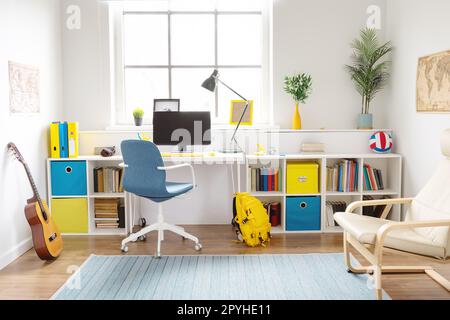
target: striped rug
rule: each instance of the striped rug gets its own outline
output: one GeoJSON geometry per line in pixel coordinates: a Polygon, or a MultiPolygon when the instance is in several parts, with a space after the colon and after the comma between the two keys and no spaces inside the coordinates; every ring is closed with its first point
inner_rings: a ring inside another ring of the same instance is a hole
{"type": "MultiPolygon", "coordinates": [[[[260,255],[214,256],[199,255],[191,256],[167,256],[157,259],[151,256],[91,256],[52,298],[57,300],[88,299],[98,300],[107,299],[135,299],[226,300],[284,300],[291,299],[308,300],[312,299],[339,300],[373,300],[374,296],[369,276],[349,274],[344,266],[342,254],[308,254],[306,255],[260,255]]],[[[385,300],[390,298],[385,294],[385,300]]]]}

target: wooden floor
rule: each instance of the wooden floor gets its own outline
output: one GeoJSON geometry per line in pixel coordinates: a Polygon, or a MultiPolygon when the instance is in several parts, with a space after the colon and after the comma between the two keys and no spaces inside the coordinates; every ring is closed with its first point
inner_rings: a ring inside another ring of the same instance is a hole
{"type": "MultiPolygon", "coordinates": [[[[62,286],[70,275],[71,266],[80,266],[91,254],[104,255],[121,255],[119,248],[122,237],[116,236],[72,236],[64,238],[65,249],[61,257],[54,262],[46,263],[39,260],[32,249],[0,272],[0,299],[48,299],[62,286]]],[[[291,254],[314,253],[331,253],[342,252],[342,234],[324,234],[274,235],[270,245],[265,248],[249,248],[242,244],[234,242],[235,236],[230,226],[186,226],[187,231],[198,236],[204,248],[200,254],[211,255],[246,254],[291,254]]],[[[383,277],[383,287],[393,299],[450,299],[450,294],[427,276],[422,273],[412,275],[387,275],[383,277]]],[[[386,262],[393,265],[431,265],[446,278],[450,279],[450,261],[442,262],[433,259],[421,258],[414,258],[407,256],[388,253],[386,257],[386,262]]],[[[184,241],[179,237],[167,232],[162,247],[162,251],[164,255],[196,254],[191,241],[184,241]]],[[[153,234],[144,242],[130,244],[128,255],[134,255],[155,254],[155,235],[153,234]]]]}

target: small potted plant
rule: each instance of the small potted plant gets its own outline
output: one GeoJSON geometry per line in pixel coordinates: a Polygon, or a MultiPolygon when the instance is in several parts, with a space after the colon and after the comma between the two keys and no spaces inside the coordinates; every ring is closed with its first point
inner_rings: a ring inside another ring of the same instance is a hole
{"type": "Polygon", "coordinates": [[[380,46],[375,29],[366,28],[360,31],[360,39],[355,39],[351,46],[353,50],[353,65],[346,65],[345,68],[349,73],[358,93],[362,96],[362,113],[358,116],[357,129],[373,129],[373,117],[370,111],[370,105],[377,93],[381,91],[385,86],[389,78],[389,68],[390,62],[385,60],[380,61],[394,49],[389,41],[380,46]]]}
{"type": "Polygon", "coordinates": [[[291,95],[294,100],[296,104],[295,110],[292,122],[292,130],[302,130],[302,124],[301,117],[299,111],[299,104],[302,103],[304,104],[309,97],[312,91],[312,76],[306,73],[302,73],[291,77],[286,76],[284,82],[284,88],[285,92],[291,95]]]}
{"type": "Polygon", "coordinates": [[[137,126],[142,126],[144,113],[144,110],[140,108],[136,108],[135,110],[134,108],[133,115],[136,127],[137,126]]]}

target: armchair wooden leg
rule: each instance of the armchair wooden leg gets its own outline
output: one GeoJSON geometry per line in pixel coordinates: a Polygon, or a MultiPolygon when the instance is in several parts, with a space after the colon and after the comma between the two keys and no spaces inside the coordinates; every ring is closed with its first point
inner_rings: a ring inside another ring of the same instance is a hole
{"type": "Polygon", "coordinates": [[[375,266],[373,266],[373,272],[374,282],[376,297],[377,300],[382,300],[382,267],[379,265],[375,266]]]}
{"type": "Polygon", "coordinates": [[[425,273],[435,281],[443,287],[448,291],[450,292],[450,282],[441,275],[431,268],[425,270],[425,273]]]}
{"type": "Polygon", "coordinates": [[[345,264],[347,268],[348,272],[356,274],[364,274],[368,272],[368,269],[363,267],[359,268],[356,268],[352,266],[351,261],[349,249],[350,244],[347,240],[347,234],[348,233],[344,232],[343,238],[344,245],[343,243],[344,250],[344,254],[345,264]]]}

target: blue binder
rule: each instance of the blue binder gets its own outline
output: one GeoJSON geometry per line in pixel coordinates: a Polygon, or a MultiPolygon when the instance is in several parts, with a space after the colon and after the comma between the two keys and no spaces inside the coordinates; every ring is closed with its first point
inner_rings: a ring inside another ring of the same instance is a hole
{"type": "Polygon", "coordinates": [[[63,122],[59,124],[59,128],[60,148],[60,157],[63,158],[67,158],[69,157],[68,146],[68,126],[67,122],[63,122]]]}

